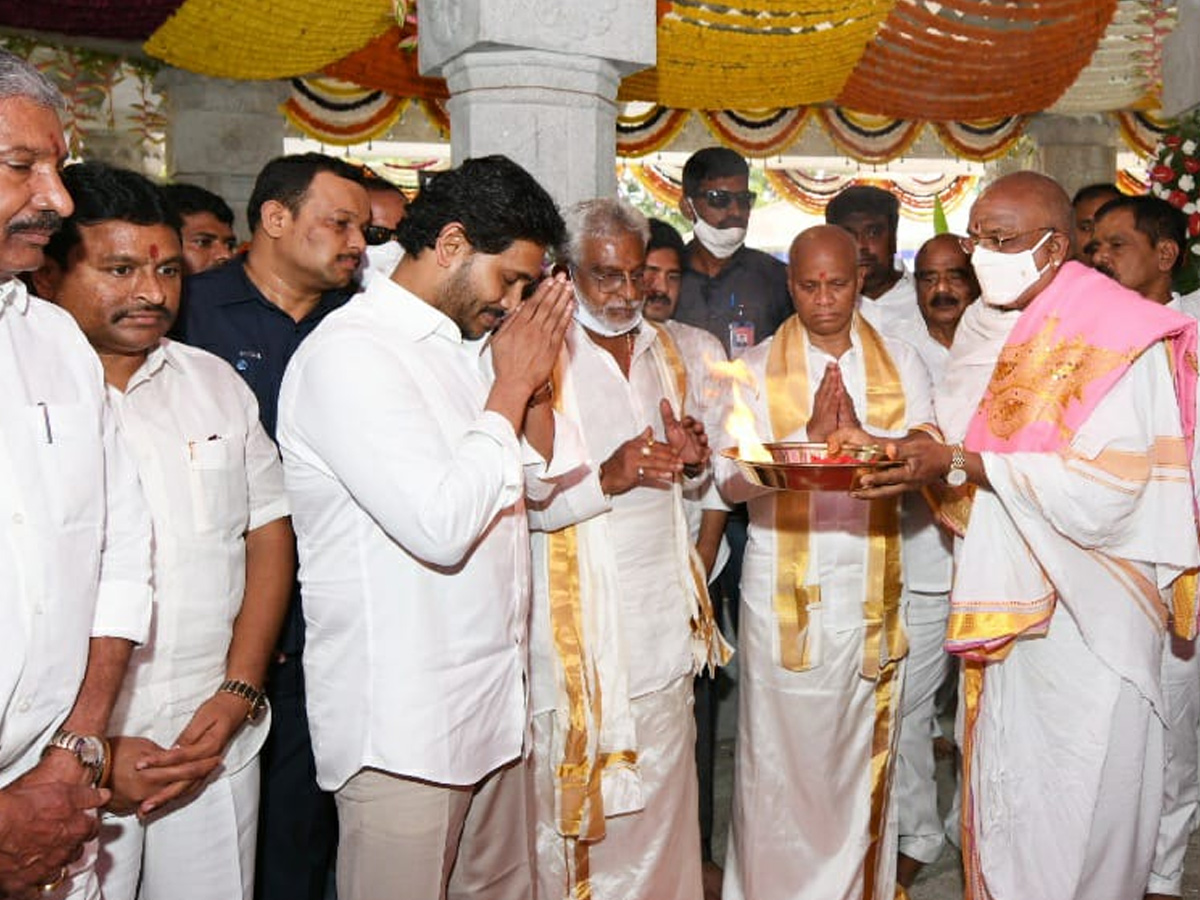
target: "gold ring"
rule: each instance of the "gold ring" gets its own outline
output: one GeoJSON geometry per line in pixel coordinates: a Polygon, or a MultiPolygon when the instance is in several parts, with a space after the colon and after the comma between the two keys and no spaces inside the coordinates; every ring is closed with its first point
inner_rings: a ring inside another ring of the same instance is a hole
{"type": "Polygon", "coordinates": [[[637,471],[638,477],[639,482],[644,479],[644,469],[640,466],[637,471]]]}
{"type": "Polygon", "coordinates": [[[648,443],[641,448],[641,455],[644,457],[649,457],[651,454],[651,447],[648,443]]]}
{"type": "Polygon", "coordinates": [[[45,883],[39,886],[40,892],[46,894],[52,893],[58,889],[66,879],[68,872],[67,866],[62,866],[58,875],[54,880],[45,883]]]}

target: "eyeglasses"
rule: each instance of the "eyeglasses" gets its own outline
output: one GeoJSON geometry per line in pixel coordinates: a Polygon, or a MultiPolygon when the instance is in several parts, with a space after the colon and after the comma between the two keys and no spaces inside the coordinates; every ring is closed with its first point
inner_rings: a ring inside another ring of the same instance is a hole
{"type": "Polygon", "coordinates": [[[696,196],[702,199],[711,207],[717,209],[723,209],[736,202],[740,206],[749,208],[754,205],[757,195],[752,191],[731,191],[720,189],[708,189],[700,192],[696,196]]]}
{"type": "Polygon", "coordinates": [[[620,291],[627,281],[637,293],[643,290],[645,274],[642,269],[627,273],[619,270],[604,270],[592,268],[587,271],[588,276],[595,284],[601,293],[612,294],[620,291]]]}
{"type": "Polygon", "coordinates": [[[989,251],[1003,252],[1016,252],[1011,250],[1005,251],[1004,246],[1020,238],[1033,234],[1045,232],[1053,232],[1057,230],[1054,226],[1043,226],[1024,231],[1008,236],[971,236],[959,238],[959,244],[963,251],[969,255],[977,248],[982,248],[989,251]]]}
{"type": "Polygon", "coordinates": [[[366,245],[375,246],[381,245],[393,239],[398,239],[398,231],[394,229],[390,229],[383,226],[370,224],[362,227],[362,231],[366,245]]]}

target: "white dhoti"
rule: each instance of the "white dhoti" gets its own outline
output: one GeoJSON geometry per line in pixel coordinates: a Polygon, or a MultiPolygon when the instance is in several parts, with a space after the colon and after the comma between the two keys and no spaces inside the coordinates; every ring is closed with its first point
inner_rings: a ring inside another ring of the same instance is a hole
{"type": "Polygon", "coordinates": [[[591,900],[702,900],[696,772],[694,756],[693,677],[688,675],[653,693],[632,700],[630,706],[635,725],[644,804],[641,810],[607,819],[604,839],[584,846],[562,836],[554,827],[555,758],[551,751],[555,716],[552,711],[533,717],[535,788],[537,808],[537,874],[539,900],[568,900],[567,884],[588,881],[591,900]]]}
{"type": "Polygon", "coordinates": [[[906,660],[893,792],[897,809],[899,852],[922,863],[933,863],[938,857],[945,842],[944,825],[938,813],[933,740],[936,734],[935,697],[946,676],[950,660],[944,649],[949,595],[906,592],[907,605],[906,622],[909,650],[906,660]]]}
{"type": "Polygon", "coordinates": [[[1163,806],[1153,865],[1146,892],[1182,896],[1184,857],[1195,816],[1200,805],[1200,777],[1198,773],[1198,741],[1197,729],[1200,724],[1200,660],[1195,641],[1183,641],[1178,638],[1165,644],[1162,673],[1163,716],[1166,726],[1163,806]]]}
{"type": "Polygon", "coordinates": [[[742,602],[739,637],[741,661],[738,734],[733,803],[723,896],[730,900],[893,900],[897,842],[895,807],[886,782],[897,730],[903,659],[889,682],[883,674],[878,683],[862,678],[863,629],[823,633],[823,661],[818,667],[795,673],[775,664],[770,649],[776,622],[742,602]],[[877,772],[872,764],[877,748],[885,765],[877,772]]]}
{"type": "Polygon", "coordinates": [[[172,808],[143,824],[136,816],[102,816],[100,853],[96,868],[105,900],[248,900],[253,896],[254,868],[260,778],[258,758],[233,773],[215,778],[185,804],[172,808]]]}
{"type": "Polygon", "coordinates": [[[1029,900],[1034,897],[1058,900],[1126,900],[1144,895],[1157,834],[1163,795],[1163,729],[1149,701],[1087,648],[1065,604],[1057,605],[1047,635],[1019,640],[1006,660],[986,667],[969,771],[979,857],[989,900],[1029,900]]]}

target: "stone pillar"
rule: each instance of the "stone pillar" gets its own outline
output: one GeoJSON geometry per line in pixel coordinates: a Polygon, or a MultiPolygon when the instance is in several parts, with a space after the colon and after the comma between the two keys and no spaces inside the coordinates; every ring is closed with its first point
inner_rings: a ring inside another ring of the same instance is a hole
{"type": "Polygon", "coordinates": [[[615,195],[616,94],[621,77],[654,63],[656,51],[655,4],[612,0],[443,0],[418,6],[421,72],[445,77],[450,91],[451,149],[455,163],[470,157],[502,152],[526,167],[563,206],[585,198],[615,195]]]}
{"type": "Polygon", "coordinates": [[[1162,111],[1168,116],[1176,116],[1200,105],[1200,0],[1177,0],[1177,25],[1164,43],[1163,60],[1163,74],[1162,111]]]}
{"type": "Polygon", "coordinates": [[[1077,116],[1041,114],[1034,121],[1028,131],[1038,144],[1039,168],[1045,174],[1055,179],[1072,196],[1080,188],[1089,184],[1114,181],[1116,177],[1117,134],[1115,125],[1105,117],[1097,115],[1077,116]]]}
{"type": "Polygon", "coordinates": [[[211,78],[168,67],[157,75],[156,89],[164,94],[167,125],[166,166],[170,180],[197,184],[221,195],[236,213],[235,228],[240,238],[249,238],[245,215],[247,203],[257,174],[268,160],[283,153],[284,119],[278,108],[289,95],[286,82],[237,81],[211,78]]]}

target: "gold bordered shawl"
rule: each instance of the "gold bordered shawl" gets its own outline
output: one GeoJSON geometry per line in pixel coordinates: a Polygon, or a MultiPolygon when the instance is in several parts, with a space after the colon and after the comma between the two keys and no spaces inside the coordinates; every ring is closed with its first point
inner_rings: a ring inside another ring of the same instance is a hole
{"type": "MultiPolygon", "coordinates": [[[[809,610],[821,604],[819,585],[806,584],[809,561],[811,497],[808,492],[780,492],[775,495],[776,575],[774,606],[779,633],[780,665],[797,672],[812,667],[813,636],[809,633],[809,610]]],[[[866,627],[861,670],[864,677],[876,679],[883,663],[904,657],[908,645],[900,619],[901,570],[898,499],[870,500],[867,581],[863,613],[866,627]]],[[[767,361],[767,388],[771,431],[777,438],[792,434],[806,425],[811,415],[806,331],[797,315],[784,322],[773,338],[767,361]]],[[[866,380],[866,424],[879,430],[898,431],[905,427],[905,397],[897,369],[878,333],[856,313],[853,325],[863,357],[866,380]]]]}
{"type": "MultiPolygon", "coordinates": [[[[574,525],[546,535],[549,607],[554,648],[560,671],[561,690],[566,699],[566,730],[562,757],[557,766],[556,826],[561,834],[584,844],[602,840],[606,832],[602,779],[606,770],[637,769],[638,759],[636,747],[608,748],[600,746],[605,704],[627,705],[627,698],[603,698],[602,679],[592,648],[588,647],[589,624],[580,580],[579,533],[574,525]]],[[[688,584],[694,588],[693,604],[689,618],[697,670],[705,664],[718,665],[728,661],[730,653],[716,626],[703,572],[690,541],[682,511],[680,486],[673,487],[679,512],[675,520],[689,564],[688,584]]],[[[654,325],[657,339],[649,348],[665,395],[681,416],[687,387],[686,370],[678,349],[666,330],[654,325]]],[[[566,349],[554,372],[556,407],[560,413],[574,414],[570,375],[565,371],[566,349]]],[[[578,846],[572,859],[577,889],[586,883],[587,857],[578,846]]]]}

